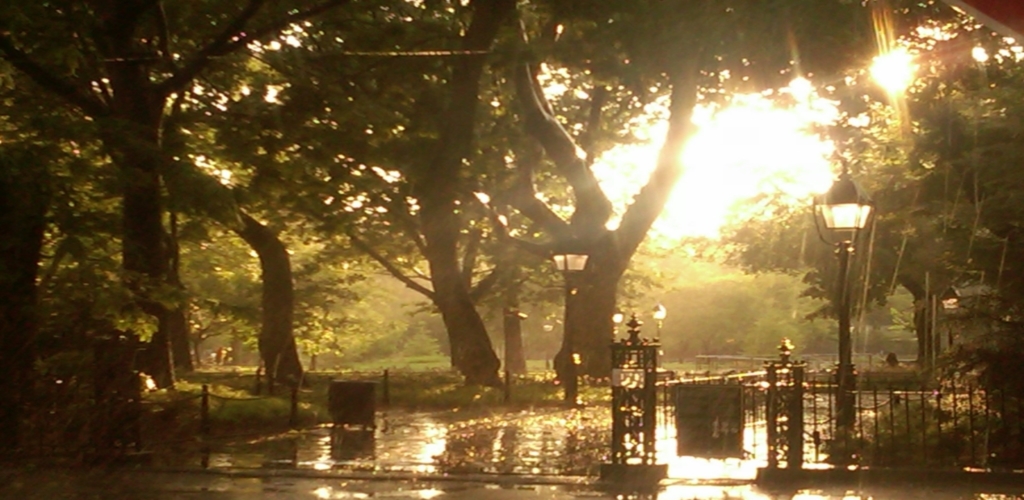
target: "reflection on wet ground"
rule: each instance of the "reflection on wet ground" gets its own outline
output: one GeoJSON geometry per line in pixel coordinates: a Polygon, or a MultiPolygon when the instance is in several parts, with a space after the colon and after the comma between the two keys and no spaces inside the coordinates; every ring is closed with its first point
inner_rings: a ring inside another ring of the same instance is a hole
{"type": "Polygon", "coordinates": [[[126,484],[146,483],[138,488],[168,488],[177,495],[150,494],[131,498],[262,498],[269,494],[274,498],[333,499],[384,497],[453,500],[466,498],[551,499],[589,498],[669,500],[724,499],[765,500],[1001,500],[1024,499],[1024,483],[1017,492],[1012,488],[981,493],[970,488],[936,488],[912,486],[840,488],[821,490],[768,491],[751,484],[758,467],[765,465],[750,457],[765,456],[758,448],[760,428],[747,429],[748,456],[744,459],[705,459],[675,456],[676,444],[669,428],[660,430],[658,442],[659,462],[669,464],[669,478],[656,493],[608,491],[595,483],[600,464],[609,460],[610,416],[607,408],[585,408],[577,410],[548,410],[512,413],[469,415],[455,412],[379,413],[376,430],[318,428],[254,440],[212,443],[199,461],[194,453],[162,454],[157,464],[193,468],[202,463],[208,472],[176,472],[187,479],[178,480],[166,472],[149,483],[136,474],[126,484]],[[364,482],[369,476],[384,479],[364,482]]]}
{"type": "MultiPolygon", "coordinates": [[[[201,465],[211,468],[286,468],[434,474],[486,474],[593,477],[598,475],[600,464],[609,460],[610,412],[607,408],[588,407],[570,410],[553,409],[512,413],[468,415],[456,412],[409,413],[395,412],[379,414],[376,431],[333,429],[329,426],[250,441],[212,444],[201,465]]],[[[659,463],[669,464],[669,478],[684,480],[709,480],[732,482],[747,482],[753,479],[761,462],[752,458],[758,456],[756,446],[752,446],[746,458],[710,459],[676,456],[676,443],[670,427],[659,429],[657,445],[659,463]]],[[[748,429],[747,443],[758,443],[756,428],[748,429]]],[[[192,462],[177,465],[196,465],[192,462]]]]}
{"type": "Polygon", "coordinates": [[[376,498],[434,500],[571,500],[586,499],[631,500],[999,500],[1024,499],[1024,493],[972,491],[969,487],[953,488],[905,487],[772,491],[761,490],[752,485],[717,486],[713,485],[671,484],[655,492],[643,493],[610,491],[594,484],[570,485],[542,485],[511,482],[494,483],[439,479],[399,480],[357,480],[335,477],[307,477],[295,474],[275,474],[273,470],[259,469],[246,473],[161,472],[146,470],[109,470],[89,472],[58,470],[38,470],[12,476],[0,468],[0,498],[24,500],[180,500],[184,499],[219,500],[267,499],[282,500],[323,500],[376,498]]]}
{"type": "Polygon", "coordinates": [[[207,464],[209,468],[233,467],[307,468],[317,470],[342,470],[452,474],[466,473],[574,476],[596,476],[601,463],[607,460],[610,426],[608,411],[599,408],[567,411],[557,410],[468,416],[455,412],[413,413],[389,413],[379,415],[377,431],[333,429],[329,426],[253,441],[215,444],[211,446],[207,464]]]}

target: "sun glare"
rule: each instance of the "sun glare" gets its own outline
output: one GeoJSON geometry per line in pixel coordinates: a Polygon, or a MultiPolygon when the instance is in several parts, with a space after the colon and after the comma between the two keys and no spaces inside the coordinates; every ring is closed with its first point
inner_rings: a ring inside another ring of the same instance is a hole
{"type": "Polygon", "coordinates": [[[899,47],[874,58],[870,71],[872,78],[885,90],[892,95],[902,94],[914,80],[916,69],[913,55],[909,53],[905,47],[899,47]]]}
{"type": "MultiPolygon", "coordinates": [[[[834,150],[834,144],[814,131],[815,126],[833,123],[840,116],[835,103],[816,96],[807,80],[799,79],[778,93],[788,95],[785,104],[767,94],[738,95],[725,107],[699,107],[692,121],[699,128],[685,148],[683,155],[683,173],[653,231],[664,240],[673,241],[686,236],[717,237],[723,225],[731,218],[757,217],[758,214],[740,213],[739,203],[761,194],[781,194],[793,203],[807,202],[812,195],[826,191],[833,178],[830,158],[834,150]]],[[[665,125],[659,125],[643,132],[645,136],[656,138],[650,144],[621,147],[609,152],[595,164],[595,172],[617,207],[624,209],[630,198],[645,181],[656,161],[665,125]]]]}

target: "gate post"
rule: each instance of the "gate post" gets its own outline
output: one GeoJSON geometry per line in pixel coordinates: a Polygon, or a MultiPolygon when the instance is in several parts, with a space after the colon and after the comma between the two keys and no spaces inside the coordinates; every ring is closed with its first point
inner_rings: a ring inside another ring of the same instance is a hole
{"type": "Polygon", "coordinates": [[[767,467],[770,469],[778,469],[778,432],[779,426],[778,397],[778,367],[776,363],[768,363],[766,367],[767,373],[766,417],[766,431],[768,455],[767,467]]]}
{"type": "Polygon", "coordinates": [[[805,363],[792,361],[790,357],[793,345],[788,339],[783,339],[779,347],[780,357],[779,361],[770,362],[766,364],[767,380],[766,415],[767,419],[768,469],[778,469],[780,457],[786,461],[785,469],[800,470],[803,465],[803,439],[804,429],[803,406],[805,363]]]}
{"type": "Polygon", "coordinates": [[[612,426],[611,463],[602,464],[600,478],[611,482],[653,486],[667,475],[667,464],[656,464],[657,358],[660,345],[657,339],[639,338],[641,323],[634,313],[627,324],[629,337],[611,344],[612,365],[612,426]]]}
{"type": "Polygon", "coordinates": [[[788,434],[786,440],[788,445],[787,456],[787,468],[794,469],[799,469],[803,468],[804,456],[803,452],[804,444],[804,420],[803,407],[804,385],[805,363],[797,362],[790,365],[792,381],[787,399],[788,434]]]}

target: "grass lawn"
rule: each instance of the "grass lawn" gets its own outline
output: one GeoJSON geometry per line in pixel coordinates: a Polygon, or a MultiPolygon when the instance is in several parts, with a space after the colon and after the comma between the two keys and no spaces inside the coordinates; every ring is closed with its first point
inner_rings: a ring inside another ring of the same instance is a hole
{"type": "MultiPolygon", "coordinates": [[[[252,368],[202,370],[182,375],[174,390],[162,390],[145,394],[148,426],[156,426],[162,437],[174,433],[177,439],[200,432],[200,415],[203,385],[208,389],[208,426],[211,437],[276,432],[292,427],[307,427],[331,422],[327,408],[329,387],[333,380],[375,382],[375,404],[378,411],[389,408],[411,411],[449,410],[458,411],[502,412],[562,405],[562,389],[554,382],[554,372],[544,370],[540,361],[541,370],[522,376],[512,376],[506,397],[506,389],[463,385],[461,376],[449,367],[424,369],[422,365],[400,369],[388,368],[385,376],[385,364],[371,365],[372,369],[307,372],[302,389],[297,392],[296,421],[292,422],[291,390],[281,387],[276,395],[268,395],[264,384],[260,395],[256,393],[256,375],[252,368]]],[[[589,404],[609,405],[610,391],[606,384],[591,384],[581,379],[580,397],[589,404]]]]}

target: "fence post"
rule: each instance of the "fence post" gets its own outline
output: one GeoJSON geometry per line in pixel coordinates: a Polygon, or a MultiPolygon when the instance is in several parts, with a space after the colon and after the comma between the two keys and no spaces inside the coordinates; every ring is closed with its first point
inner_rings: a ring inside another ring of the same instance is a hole
{"type": "Polygon", "coordinates": [[[389,375],[389,370],[385,369],[383,372],[382,383],[382,405],[386,407],[390,405],[389,375]]]}
{"type": "Polygon", "coordinates": [[[289,427],[293,429],[297,427],[298,423],[298,399],[299,391],[297,383],[291,389],[291,394],[289,423],[289,427]]]}
{"type": "Polygon", "coordinates": [[[262,362],[257,368],[255,372],[255,381],[254,394],[258,396],[261,394],[262,388],[262,382],[261,378],[262,368],[262,362]]]}
{"type": "Polygon", "coordinates": [[[503,403],[507,404],[510,402],[511,396],[511,377],[510,370],[506,368],[504,371],[503,403]]]}
{"type": "Polygon", "coordinates": [[[200,414],[200,434],[204,437],[209,436],[210,432],[209,407],[209,386],[206,384],[202,384],[200,414]]]}

